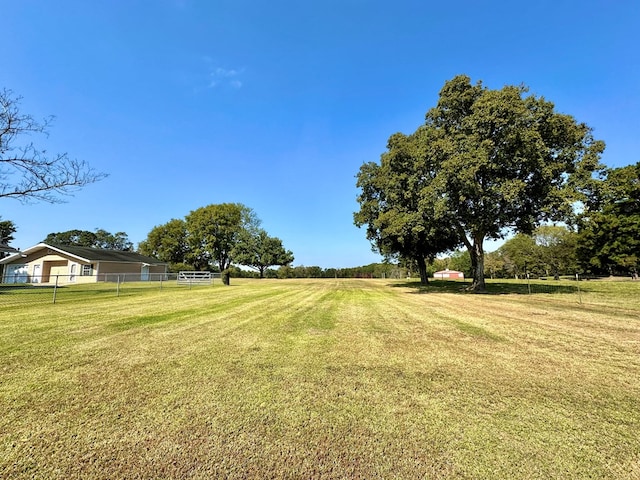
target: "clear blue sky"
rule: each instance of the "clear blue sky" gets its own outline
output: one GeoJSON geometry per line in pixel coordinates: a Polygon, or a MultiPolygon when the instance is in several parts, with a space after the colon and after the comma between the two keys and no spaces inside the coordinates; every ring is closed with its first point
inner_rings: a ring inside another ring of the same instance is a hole
{"type": "Polygon", "coordinates": [[[294,1],[134,0],[89,1],[1,0],[3,39],[0,45],[0,85],[22,96],[22,111],[38,117],[57,116],[48,138],[34,138],[40,147],[84,160],[111,176],[78,192],[64,204],[22,204],[13,200],[1,200],[0,216],[17,224],[15,246],[24,249],[42,240],[48,233],[73,229],[123,231],[137,244],[153,227],[212,203],[240,202],[254,209],[271,235],[280,237],[296,258],[294,264],[336,267],[363,265],[380,259],[371,251],[364,232],[353,226],[352,213],[357,210],[355,177],[362,162],[378,160],[391,133],[411,133],[422,123],[445,81],[462,72],[492,88],[524,83],[535,93],[555,102],[557,109],[589,124],[608,145],[603,160],[608,166],[622,166],[640,161],[640,3],[634,0],[448,2],[353,0],[294,1]]]}

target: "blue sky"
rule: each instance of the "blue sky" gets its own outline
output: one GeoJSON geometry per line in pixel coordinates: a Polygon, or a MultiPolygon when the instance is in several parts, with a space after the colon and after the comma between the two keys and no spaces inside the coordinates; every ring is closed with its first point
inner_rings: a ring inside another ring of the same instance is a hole
{"type": "Polygon", "coordinates": [[[48,233],[74,229],[124,231],[137,245],[153,227],[212,203],[240,202],[254,209],[271,235],[280,237],[296,258],[294,264],[344,268],[378,261],[362,231],[353,226],[352,213],[357,210],[355,177],[362,162],[378,160],[391,133],[411,133],[422,123],[445,81],[462,72],[492,88],[525,83],[531,92],[555,102],[557,109],[593,127],[595,136],[608,144],[603,160],[608,166],[622,166],[640,161],[640,3],[633,1],[600,1],[476,2],[327,0],[314,2],[280,1],[147,0],[143,1],[0,0],[4,39],[0,44],[0,85],[22,96],[21,110],[37,117],[57,116],[48,138],[34,138],[38,146],[85,160],[110,177],[78,192],[64,204],[21,204],[14,200],[1,200],[0,216],[18,225],[13,245],[24,249],[43,239],[48,233]]]}

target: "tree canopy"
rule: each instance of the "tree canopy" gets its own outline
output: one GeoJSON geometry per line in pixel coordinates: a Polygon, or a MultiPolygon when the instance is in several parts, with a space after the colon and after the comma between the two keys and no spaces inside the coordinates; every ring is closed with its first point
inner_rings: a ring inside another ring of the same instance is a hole
{"type": "Polygon", "coordinates": [[[180,219],[172,219],[165,224],[154,227],[147,236],[147,238],[138,245],[138,249],[142,254],[151,256],[157,258],[162,261],[172,264],[184,264],[189,253],[189,245],[187,241],[187,229],[185,221],[180,219]]]}
{"type": "MultiPolygon", "coordinates": [[[[388,157],[394,155],[396,135],[392,137],[378,167],[368,163],[361,167],[357,182],[363,193],[358,198],[362,209],[354,215],[357,226],[367,225],[369,238],[378,248],[387,230],[381,226],[393,223],[387,216],[401,224],[403,216],[419,216],[426,224],[421,228],[435,233],[444,228],[456,232],[439,248],[447,250],[463,244],[470,254],[473,277],[472,290],[484,290],[484,240],[503,238],[510,231],[529,233],[542,221],[563,219],[571,214],[574,203],[581,198],[593,172],[600,168],[599,157],[604,148],[603,142],[594,140],[589,127],[570,116],[556,112],[553,104],[542,97],[528,94],[525,86],[506,86],[498,90],[487,89],[479,82],[473,85],[468,77],[461,75],[446,82],[440,93],[437,105],[427,112],[425,122],[412,137],[416,143],[412,150],[419,160],[407,162],[404,170],[386,169],[383,177],[370,174],[384,168],[388,157]],[[400,184],[396,195],[378,194],[379,185],[377,181],[387,185],[400,184]]],[[[385,247],[399,254],[403,253],[396,243],[385,243],[385,247]]],[[[424,240],[412,234],[411,241],[421,244],[424,240]]],[[[397,238],[407,238],[406,228],[397,238]]]]}
{"type": "MultiPolygon", "coordinates": [[[[7,246],[15,239],[13,235],[17,230],[15,224],[9,220],[0,220],[0,244],[7,246]]],[[[0,258],[7,256],[7,252],[0,251],[0,258]]]]}
{"type": "Polygon", "coordinates": [[[244,230],[240,235],[232,253],[234,262],[238,264],[250,267],[256,269],[259,273],[260,278],[264,278],[265,270],[272,266],[283,266],[291,264],[295,258],[291,251],[285,250],[280,239],[276,237],[270,237],[266,231],[262,229],[257,229],[256,231],[244,230]]]}
{"type": "Polygon", "coordinates": [[[370,162],[361,166],[358,176],[357,186],[362,190],[358,198],[361,209],[353,215],[355,223],[358,227],[366,226],[367,238],[371,241],[375,250],[389,258],[397,255],[414,263],[418,269],[422,283],[428,283],[426,261],[433,260],[437,254],[455,247],[459,242],[457,233],[448,222],[437,216],[433,202],[426,202],[421,196],[422,189],[427,186],[435,174],[435,167],[430,156],[425,153],[428,131],[424,129],[420,129],[412,135],[395,134],[389,138],[386,152],[382,155],[380,164],[370,162]]]}
{"type": "Polygon", "coordinates": [[[113,234],[103,229],[96,229],[95,232],[76,229],[62,232],[49,233],[43,243],[74,246],[82,246],[95,248],[125,251],[133,251],[133,243],[129,240],[128,235],[124,232],[117,232],[113,234]]]}
{"type": "Polygon", "coordinates": [[[595,184],[585,210],[578,223],[579,228],[578,241],[578,256],[581,264],[587,272],[612,274],[617,271],[637,273],[640,266],[640,162],[633,165],[607,170],[605,177],[599,182],[595,184]]]}
{"type": "Polygon", "coordinates": [[[539,254],[538,259],[544,269],[546,276],[553,275],[555,279],[559,279],[560,274],[565,273],[571,273],[575,274],[578,270],[576,253],[577,243],[577,236],[575,232],[563,226],[555,225],[542,225],[535,230],[533,236],[537,245],[539,254]]]}
{"type": "Polygon", "coordinates": [[[106,174],[97,172],[84,161],[70,158],[66,153],[49,156],[45,150],[37,148],[30,139],[36,134],[47,135],[53,118],[49,117],[41,121],[28,114],[21,113],[19,107],[21,98],[14,96],[12,91],[4,89],[0,91],[0,198],[14,198],[23,202],[42,201],[53,203],[61,202],[64,195],[69,195],[77,189],[104,178],[106,174]]]}
{"type": "Polygon", "coordinates": [[[260,226],[261,222],[252,209],[240,203],[223,203],[210,205],[191,211],[184,220],[174,219],[165,224],[154,227],[143,242],[138,245],[141,253],[154,256],[171,264],[173,268],[193,268],[197,270],[206,270],[216,267],[223,273],[223,280],[229,280],[226,275],[232,264],[247,266],[257,269],[262,277],[268,267],[276,265],[286,265],[293,261],[293,254],[289,251],[285,250],[280,239],[270,236],[260,226]]]}
{"type": "Polygon", "coordinates": [[[222,204],[214,204],[199,208],[190,212],[185,219],[187,231],[187,241],[190,248],[187,257],[197,269],[205,269],[211,264],[216,264],[222,273],[231,266],[233,249],[238,242],[242,231],[257,229],[260,222],[253,210],[239,203],[224,203],[222,204]]]}
{"type": "Polygon", "coordinates": [[[0,220],[0,243],[7,245],[12,242],[14,238],[13,234],[17,231],[15,224],[9,220],[0,220]]]}

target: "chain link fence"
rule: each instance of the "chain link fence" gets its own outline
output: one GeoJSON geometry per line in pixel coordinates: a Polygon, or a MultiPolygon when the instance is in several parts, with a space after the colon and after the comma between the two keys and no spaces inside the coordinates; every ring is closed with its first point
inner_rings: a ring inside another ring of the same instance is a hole
{"type": "MultiPolygon", "coordinates": [[[[94,299],[100,297],[115,297],[136,295],[153,290],[160,291],[164,289],[187,288],[210,288],[217,282],[213,280],[209,283],[179,279],[179,273],[167,273],[157,274],[149,273],[143,274],[139,273],[112,273],[89,276],[73,275],[26,276],[22,277],[18,276],[8,279],[9,283],[0,283],[0,308],[15,305],[40,303],[45,304],[80,301],[84,299],[94,299]]],[[[213,274],[212,279],[220,279],[220,274],[213,274]]]]}
{"type": "MultiPolygon", "coordinates": [[[[0,284],[0,309],[16,305],[90,301],[99,298],[117,297],[139,295],[145,292],[173,289],[211,288],[217,284],[222,285],[219,272],[212,274],[211,281],[204,282],[197,276],[184,274],[189,272],[158,274],[142,274],[138,273],[101,274],[97,276],[55,275],[44,277],[15,278],[13,282],[0,284]]],[[[588,303],[594,300],[594,287],[601,282],[580,277],[565,277],[558,280],[550,279],[487,279],[486,293],[490,295],[552,295],[564,298],[567,302],[588,303]]],[[[458,293],[465,293],[471,283],[469,279],[461,280],[431,280],[428,287],[424,287],[415,282],[403,284],[425,292],[458,293]]],[[[640,281],[627,282],[633,287],[637,285],[638,289],[631,288],[640,294],[640,281]]]]}

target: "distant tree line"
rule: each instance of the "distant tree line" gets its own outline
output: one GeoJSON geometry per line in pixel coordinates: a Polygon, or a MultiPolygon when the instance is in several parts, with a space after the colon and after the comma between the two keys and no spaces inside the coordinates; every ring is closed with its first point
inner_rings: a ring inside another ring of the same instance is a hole
{"type": "MultiPolygon", "coordinates": [[[[396,279],[405,278],[411,273],[408,268],[402,266],[390,263],[373,263],[368,265],[344,268],[323,268],[319,266],[306,266],[302,265],[296,266],[284,265],[276,269],[267,269],[265,273],[265,278],[278,278],[282,279],[291,278],[380,278],[396,279]]],[[[231,270],[233,277],[256,278],[260,277],[258,273],[242,269],[234,265],[231,270]]]]}

